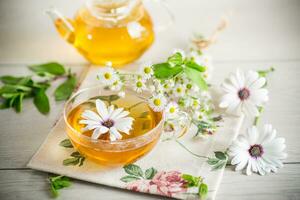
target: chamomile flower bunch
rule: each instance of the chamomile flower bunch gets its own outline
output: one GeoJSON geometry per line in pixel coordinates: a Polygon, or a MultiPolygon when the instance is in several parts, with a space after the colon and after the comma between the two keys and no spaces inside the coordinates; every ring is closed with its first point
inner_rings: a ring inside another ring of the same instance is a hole
{"type": "Polygon", "coordinates": [[[105,85],[109,89],[116,91],[123,96],[125,96],[125,85],[130,87],[138,93],[149,92],[153,95],[147,99],[149,106],[156,112],[160,112],[164,111],[166,118],[166,127],[173,127],[173,131],[176,131],[176,126],[180,128],[183,116],[187,117],[189,121],[198,127],[197,135],[206,135],[211,134],[215,131],[216,125],[212,112],[214,108],[210,97],[207,93],[208,86],[206,83],[206,66],[203,64],[207,61],[199,54],[195,54],[195,52],[186,53],[182,50],[176,49],[170,57],[165,62],[154,64],[150,62],[146,62],[140,65],[137,73],[128,74],[117,71],[110,66],[101,69],[97,77],[101,83],[105,85]]]}

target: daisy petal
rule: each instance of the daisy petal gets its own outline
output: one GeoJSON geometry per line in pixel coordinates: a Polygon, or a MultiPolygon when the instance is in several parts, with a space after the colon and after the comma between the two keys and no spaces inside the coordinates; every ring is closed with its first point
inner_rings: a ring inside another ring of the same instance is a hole
{"type": "Polygon", "coordinates": [[[96,101],[96,107],[97,111],[102,119],[107,119],[108,115],[108,111],[106,106],[104,102],[102,100],[98,99],[96,101]]]}
{"type": "Polygon", "coordinates": [[[82,116],[81,114],[82,118],[90,120],[98,121],[102,121],[102,119],[99,115],[94,112],[90,110],[85,110],[82,114],[82,116]]]}
{"type": "Polygon", "coordinates": [[[122,137],[122,136],[119,132],[115,127],[111,127],[110,130],[109,129],[111,135],[115,135],[113,136],[117,139],[121,139],[122,137]]]}

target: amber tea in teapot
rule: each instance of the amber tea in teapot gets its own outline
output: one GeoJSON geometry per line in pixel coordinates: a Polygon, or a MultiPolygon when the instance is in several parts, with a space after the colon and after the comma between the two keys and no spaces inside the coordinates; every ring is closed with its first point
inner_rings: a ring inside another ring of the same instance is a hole
{"type": "Polygon", "coordinates": [[[74,18],[75,19],[68,19],[64,17],[54,9],[49,10],[48,13],[54,21],[56,27],[61,36],[62,36],[69,42],[88,60],[94,64],[104,64],[111,61],[114,66],[119,66],[131,62],[141,56],[146,49],[153,43],[154,35],[152,20],[142,4],[141,0],[89,0],[84,7],[80,8],[74,18]]]}

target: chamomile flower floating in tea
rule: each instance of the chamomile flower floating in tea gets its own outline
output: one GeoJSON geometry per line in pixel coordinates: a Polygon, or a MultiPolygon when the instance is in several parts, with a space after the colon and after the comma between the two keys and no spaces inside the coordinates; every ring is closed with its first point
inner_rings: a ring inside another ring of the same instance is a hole
{"type": "Polygon", "coordinates": [[[97,113],[93,111],[89,110],[85,110],[82,115],[83,120],[78,123],[87,125],[82,131],[93,130],[92,139],[97,139],[103,134],[109,133],[110,139],[112,141],[118,140],[122,138],[121,132],[128,134],[132,127],[132,123],[134,119],[132,117],[128,117],[129,113],[128,111],[124,111],[124,108],[120,108],[114,109],[114,106],[112,105],[107,108],[104,102],[99,99],[95,101],[97,113]]]}

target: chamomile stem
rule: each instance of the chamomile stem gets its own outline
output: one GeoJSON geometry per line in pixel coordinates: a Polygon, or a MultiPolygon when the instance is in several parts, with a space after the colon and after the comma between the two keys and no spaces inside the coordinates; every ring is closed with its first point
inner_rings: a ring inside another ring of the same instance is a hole
{"type": "Polygon", "coordinates": [[[258,110],[259,111],[259,115],[255,117],[253,125],[256,126],[258,124],[260,117],[260,116],[264,109],[263,107],[259,107],[258,110]]]}
{"type": "Polygon", "coordinates": [[[207,159],[210,157],[199,155],[193,152],[189,149],[183,144],[176,139],[175,142],[176,140],[176,144],[177,142],[180,146],[193,155],[199,158],[203,158],[207,159]]]}
{"type": "Polygon", "coordinates": [[[139,102],[135,104],[134,104],[126,109],[130,110],[135,107],[143,103],[144,103],[144,101],[140,101],[142,102],[139,102]]]}

